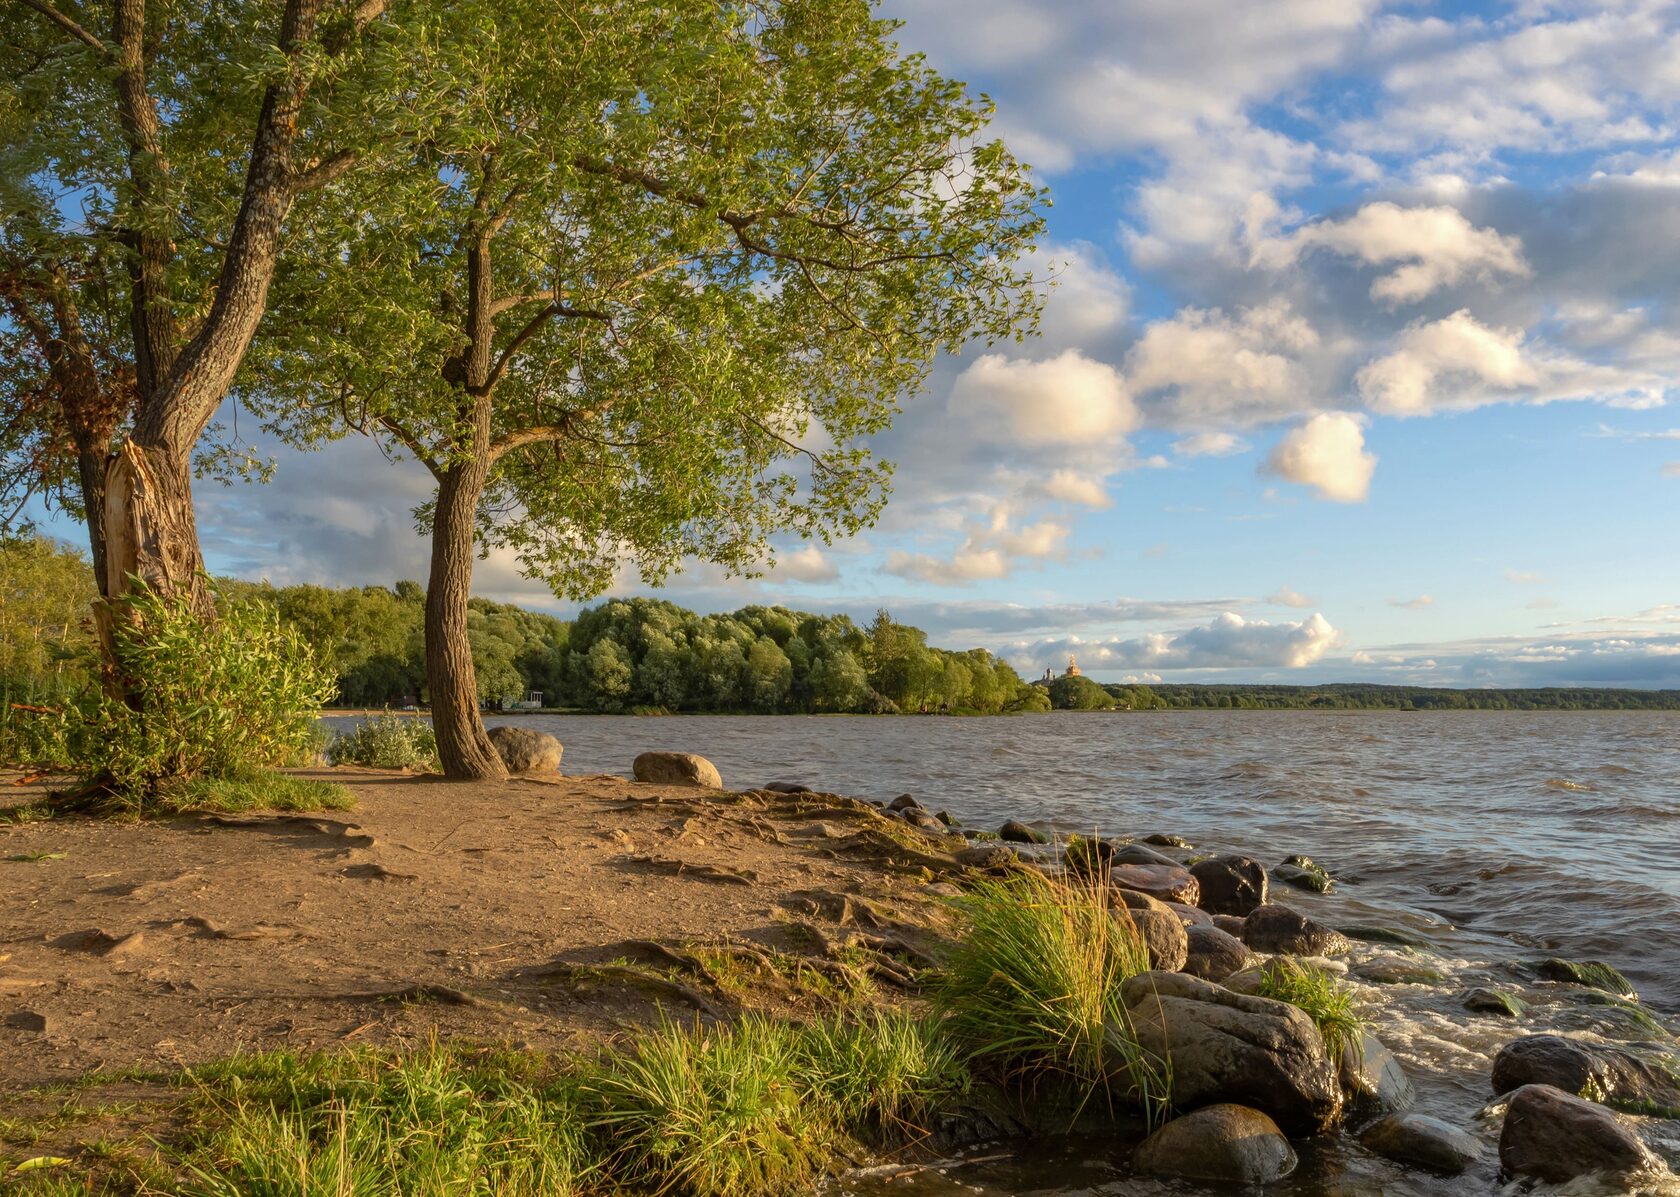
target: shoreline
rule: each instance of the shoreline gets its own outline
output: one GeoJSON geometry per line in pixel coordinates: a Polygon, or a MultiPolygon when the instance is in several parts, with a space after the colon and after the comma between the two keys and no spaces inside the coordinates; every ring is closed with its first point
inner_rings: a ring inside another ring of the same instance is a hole
{"type": "MultiPolygon", "coordinates": [[[[733,976],[737,991],[661,962],[660,954],[744,944],[760,955],[835,961],[810,944],[897,937],[899,953],[877,954],[869,1008],[925,1009],[926,997],[880,977],[906,974],[905,957],[932,959],[951,938],[950,896],[987,876],[1056,863],[1058,847],[1002,843],[993,832],[959,834],[913,804],[901,813],[813,790],[722,792],[635,783],[605,775],[477,786],[344,766],[304,774],[345,784],[359,797],[356,810],[320,816],[214,817],[126,826],[71,819],[0,828],[10,879],[24,882],[22,909],[1,913],[0,1001],[42,1016],[41,1031],[0,1028],[1,1116],[17,1117],[27,1087],[139,1064],[151,1069],[207,1064],[246,1048],[414,1050],[429,1039],[516,1043],[522,1051],[574,1053],[625,1044],[671,1011],[703,1023],[754,1011],[798,1021],[834,1008],[828,998],[770,975],[733,976]],[[613,974],[631,944],[633,972],[613,974]]],[[[1224,918],[1183,899],[1195,849],[1134,827],[1139,839],[1085,842],[1113,883],[1138,896],[1123,903],[1140,927],[1203,926],[1224,918]]],[[[1400,1009],[1440,982],[1447,964],[1406,943],[1353,939],[1318,963],[1356,987],[1364,1000],[1400,1009]]],[[[1305,911],[1295,954],[1323,957],[1337,898],[1272,884],[1270,907],[1305,911]]],[[[1473,1125],[1484,1173],[1494,1152],[1487,1125],[1473,1125]]],[[[1426,1099],[1461,1083],[1414,1075],[1426,1099]]],[[[0,1158],[18,1159],[19,1149],[1,1134],[0,1158]]],[[[1534,978],[1525,995],[1563,985],[1534,978]]],[[[1503,1023],[1514,1042],[1533,1028],[1503,1023]]]]}

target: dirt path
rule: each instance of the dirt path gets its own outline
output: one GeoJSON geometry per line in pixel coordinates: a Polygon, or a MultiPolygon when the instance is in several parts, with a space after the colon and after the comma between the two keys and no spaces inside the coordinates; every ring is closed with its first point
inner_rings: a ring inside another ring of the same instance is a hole
{"type": "MultiPolygon", "coordinates": [[[[205,816],[136,825],[74,819],[0,827],[0,1090],[15,1090],[104,1068],[192,1064],[246,1049],[416,1042],[432,1034],[555,1049],[596,1042],[668,1010],[682,1017],[721,1013],[739,997],[705,969],[685,971],[648,942],[756,945],[805,957],[819,976],[849,975],[859,959],[857,942],[837,967],[840,945],[856,934],[887,984],[941,917],[921,867],[962,846],[960,839],[909,843],[905,829],[852,800],[810,795],[730,795],[598,777],[469,785],[369,770],[336,769],[309,774],[348,784],[358,798],[356,810],[313,816],[205,816]]],[[[793,986],[755,995],[754,1004],[799,1004],[807,997],[793,986]]]]}

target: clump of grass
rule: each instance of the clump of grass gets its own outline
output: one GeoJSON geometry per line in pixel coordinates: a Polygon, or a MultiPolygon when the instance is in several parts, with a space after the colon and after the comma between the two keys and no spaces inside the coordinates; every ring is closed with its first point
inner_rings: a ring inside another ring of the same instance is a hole
{"type": "Polygon", "coordinates": [[[355,798],[347,788],[336,783],[266,771],[243,771],[231,777],[194,779],[161,790],[153,801],[149,813],[165,815],[205,811],[228,813],[258,810],[298,812],[351,809],[355,804],[355,798]]]}
{"type": "Polygon", "coordinates": [[[1147,950],[1133,925],[1112,917],[1101,878],[1049,879],[1029,872],[978,884],[955,902],[961,921],[960,941],[949,953],[936,983],[935,1006],[976,1067],[996,1072],[1006,1082],[1064,1081],[1086,1092],[1104,1092],[1138,1102],[1150,1117],[1164,1108],[1169,1087],[1166,1064],[1138,1045],[1119,992],[1122,981],[1150,969],[1147,950]]]}
{"type": "Polygon", "coordinates": [[[204,1128],[186,1165],[188,1197],[315,1197],[319,1194],[399,1193],[427,1197],[465,1192],[524,1197],[567,1197],[581,1189],[589,1169],[585,1127],[563,1092],[552,1091],[541,1079],[503,1059],[475,1060],[465,1053],[435,1046],[411,1055],[392,1058],[363,1053],[301,1058],[285,1052],[246,1058],[194,1073],[196,1111],[204,1128]]]}
{"type": "Polygon", "coordinates": [[[1299,1008],[1309,1016],[1317,1027],[1330,1054],[1336,1058],[1348,1049],[1357,1049],[1364,1031],[1364,1022],[1357,1012],[1355,993],[1328,971],[1279,956],[1262,966],[1258,995],[1286,1002],[1299,1008]]]}
{"type": "Polygon", "coordinates": [[[668,1021],[639,1040],[632,1048],[606,1058],[579,1081],[581,1090],[594,1109],[590,1124],[613,1147],[607,1168],[619,1182],[658,1193],[676,1192],[702,1197],[783,1192],[808,1184],[817,1175],[826,1154],[831,1128],[797,1082],[797,1042],[785,1027],[751,1016],[732,1027],[688,1031],[668,1021]]]}
{"type": "Polygon", "coordinates": [[[326,752],[331,764],[354,764],[370,767],[435,772],[440,769],[434,730],[429,720],[387,713],[362,720],[350,731],[339,735],[328,744],[326,752]]]}
{"type": "Polygon", "coordinates": [[[798,1041],[799,1062],[806,1083],[855,1137],[866,1131],[871,1138],[918,1138],[930,1113],[967,1095],[973,1081],[961,1054],[935,1023],[896,1012],[874,1011],[857,1019],[827,1018],[803,1027],[798,1041]]]}

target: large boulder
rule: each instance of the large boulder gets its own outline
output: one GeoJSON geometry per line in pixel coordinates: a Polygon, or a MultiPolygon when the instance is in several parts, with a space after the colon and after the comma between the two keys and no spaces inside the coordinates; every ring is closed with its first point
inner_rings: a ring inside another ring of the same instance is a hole
{"type": "Polygon", "coordinates": [[[1113,886],[1145,893],[1162,901],[1195,905],[1199,894],[1198,882],[1186,869],[1175,864],[1163,865],[1141,864],[1115,864],[1109,867],[1108,878],[1113,886]]]}
{"type": "Polygon", "coordinates": [[[1510,1176],[1560,1184],[1588,1174],[1620,1175],[1654,1169],[1659,1165],[1637,1135],[1613,1111],[1548,1085],[1530,1084],[1515,1090],[1510,1097],[1499,1144],[1501,1166],[1510,1176]]]}
{"type": "Polygon", "coordinates": [[[1601,1103],[1633,1112],[1680,1119],[1680,1074],[1658,1062],[1647,1061],[1626,1050],[1547,1033],[1512,1041],[1499,1050],[1492,1067],[1492,1087],[1498,1095],[1532,1084],[1548,1085],[1570,1093],[1588,1095],[1601,1103]]]}
{"type": "Polygon", "coordinates": [[[1191,1180],[1242,1185],[1263,1185],[1288,1176],[1297,1165],[1297,1156],[1273,1119],[1261,1111],[1237,1104],[1223,1103],[1202,1108],[1165,1124],[1141,1143],[1134,1154],[1134,1166],[1142,1172],[1191,1180]]]}
{"type": "Polygon", "coordinates": [[[1345,1044],[1338,1060],[1340,1077],[1350,1108],[1365,1116],[1401,1111],[1410,1106],[1415,1098],[1414,1087],[1396,1058],[1374,1034],[1363,1030],[1358,1039],[1345,1044]]]}
{"type": "Polygon", "coordinates": [[[552,735],[522,727],[501,725],[487,729],[488,736],[510,774],[558,773],[560,769],[563,751],[562,743],[552,735]]]}
{"type": "Polygon", "coordinates": [[[1022,822],[1015,820],[1008,820],[1000,827],[998,833],[999,838],[1006,842],[1037,844],[1046,844],[1050,838],[1044,833],[1022,822]]]}
{"type": "Polygon", "coordinates": [[[721,776],[712,762],[697,754],[663,751],[644,752],[636,758],[633,764],[633,777],[640,782],[697,786],[719,789],[724,788],[721,776]]]}
{"type": "Polygon", "coordinates": [[[1115,846],[1110,858],[1110,864],[1136,864],[1178,867],[1178,861],[1143,844],[1137,843],[1128,843],[1115,846]]]}
{"type": "Polygon", "coordinates": [[[1480,1159],[1481,1145],[1474,1136],[1442,1120],[1418,1113],[1408,1112],[1386,1115],[1359,1133],[1360,1143],[1373,1152],[1392,1160],[1425,1168],[1447,1175],[1459,1175],[1480,1159]]]}
{"type": "Polygon", "coordinates": [[[1266,869],[1256,861],[1240,855],[1226,855],[1198,862],[1190,870],[1197,880],[1200,888],[1200,900],[1195,904],[1212,914],[1245,916],[1268,901],[1269,881],[1266,869]]]}
{"type": "Polygon", "coordinates": [[[1302,956],[1329,956],[1347,951],[1352,944],[1339,931],[1317,922],[1286,906],[1268,905],[1254,910],[1246,917],[1242,939],[1252,948],[1261,952],[1302,956]]]}
{"type": "Polygon", "coordinates": [[[1181,920],[1163,903],[1144,894],[1132,891],[1114,890],[1111,894],[1110,906],[1116,910],[1115,917],[1135,927],[1147,950],[1151,968],[1175,973],[1184,967],[1188,948],[1186,929],[1181,920]]]}
{"type": "Polygon", "coordinates": [[[1186,926],[1196,925],[1213,926],[1213,917],[1198,907],[1178,902],[1170,901],[1164,904],[1175,913],[1186,926]]]}
{"type": "Polygon", "coordinates": [[[1192,925],[1187,928],[1187,958],[1182,970],[1205,980],[1218,982],[1249,965],[1253,958],[1247,947],[1236,937],[1211,925],[1192,925]]]}
{"type": "Polygon", "coordinates": [[[1335,1064],[1328,1056],[1317,1028],[1306,1014],[1288,1003],[1237,993],[1188,975],[1153,971],[1130,978],[1122,985],[1121,998],[1127,1012],[1128,1030],[1146,1051],[1171,1060],[1171,1103],[1178,1108],[1191,1108],[1216,1101],[1233,1101],[1265,1111],[1290,1135],[1310,1134],[1329,1127],[1340,1115],[1342,1098],[1335,1064]]]}

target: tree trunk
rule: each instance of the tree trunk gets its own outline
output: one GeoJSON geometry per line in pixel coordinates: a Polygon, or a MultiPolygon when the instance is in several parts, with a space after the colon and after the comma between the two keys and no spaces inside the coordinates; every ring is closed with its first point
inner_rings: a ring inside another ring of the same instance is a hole
{"type": "Polygon", "coordinates": [[[216,614],[206,579],[198,540],[188,460],[168,450],[144,447],[132,439],[124,441],[106,462],[104,477],[104,511],[105,571],[100,583],[106,602],[119,603],[132,592],[132,577],[168,601],[184,595],[201,618],[212,620],[216,614]]]}
{"type": "Polygon", "coordinates": [[[475,549],[474,534],[477,509],[489,465],[481,459],[475,459],[441,472],[432,533],[432,557],[425,612],[425,654],[432,720],[444,775],[451,780],[497,780],[508,776],[502,760],[487,735],[481,719],[467,621],[475,549]]]}

